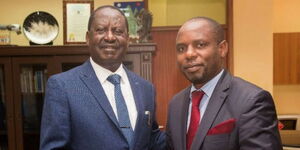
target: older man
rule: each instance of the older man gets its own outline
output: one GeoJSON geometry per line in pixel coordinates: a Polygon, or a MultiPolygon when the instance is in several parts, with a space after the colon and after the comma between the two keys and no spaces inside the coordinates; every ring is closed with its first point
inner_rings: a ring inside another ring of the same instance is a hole
{"type": "Polygon", "coordinates": [[[153,85],[130,71],[122,64],[122,60],[127,50],[129,38],[128,31],[128,24],[126,18],[122,12],[113,6],[102,6],[95,10],[92,14],[89,20],[86,38],[91,58],[82,65],[66,72],[53,76],[48,80],[42,120],[40,150],[66,149],[71,150],[145,150],[149,149],[158,150],[165,148],[164,134],[159,131],[155,116],[155,91],[153,85]]]}

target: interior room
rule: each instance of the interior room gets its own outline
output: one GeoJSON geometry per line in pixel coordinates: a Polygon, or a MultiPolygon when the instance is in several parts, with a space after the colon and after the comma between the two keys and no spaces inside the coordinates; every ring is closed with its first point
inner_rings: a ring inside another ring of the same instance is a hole
{"type": "Polygon", "coordinates": [[[229,43],[229,50],[226,61],[226,67],[230,73],[253,83],[270,92],[274,99],[278,117],[285,126],[280,132],[285,149],[300,149],[300,22],[298,18],[300,1],[296,0],[244,0],[240,1],[226,0],[124,0],[61,0],[49,1],[29,0],[25,3],[21,0],[11,0],[7,1],[1,0],[0,5],[0,95],[1,100],[0,113],[0,150],[37,150],[39,145],[40,127],[40,122],[46,82],[51,75],[65,71],[81,64],[89,58],[85,38],[88,16],[81,16],[82,21],[71,19],[71,4],[79,4],[83,8],[88,7],[84,12],[88,15],[93,10],[102,5],[116,5],[120,2],[141,2],[143,8],[151,13],[152,17],[151,39],[144,41],[138,41],[133,34],[124,63],[130,69],[154,84],[156,91],[156,116],[161,130],[165,130],[167,119],[168,104],[172,97],[190,84],[177,68],[175,43],[176,35],[181,25],[187,20],[196,16],[204,16],[212,18],[219,22],[225,30],[226,38],[229,43]],[[50,31],[54,33],[49,41],[43,42],[39,37],[36,42],[32,34],[26,31],[26,23],[30,20],[29,16],[33,16],[42,13],[55,19],[50,22],[52,28],[47,27],[46,32],[50,31]]]}

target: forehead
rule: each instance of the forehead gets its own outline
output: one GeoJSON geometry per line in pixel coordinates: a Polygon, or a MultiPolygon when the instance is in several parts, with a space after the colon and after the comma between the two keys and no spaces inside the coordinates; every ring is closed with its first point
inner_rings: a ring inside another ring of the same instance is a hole
{"type": "Polygon", "coordinates": [[[105,8],[101,9],[96,12],[95,11],[94,19],[96,22],[99,21],[107,22],[112,21],[112,22],[125,24],[125,19],[123,15],[121,15],[119,11],[109,8],[105,8]]]}
{"type": "Polygon", "coordinates": [[[201,21],[191,21],[187,22],[182,26],[178,32],[177,38],[176,41],[178,42],[185,41],[202,40],[209,40],[213,38],[213,36],[212,27],[205,21],[199,20],[201,21]]]}

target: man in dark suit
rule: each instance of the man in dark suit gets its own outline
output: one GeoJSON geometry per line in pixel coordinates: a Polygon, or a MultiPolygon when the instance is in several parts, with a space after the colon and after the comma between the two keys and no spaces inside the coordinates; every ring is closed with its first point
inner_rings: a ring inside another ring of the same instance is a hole
{"type": "Polygon", "coordinates": [[[128,23],[123,13],[113,6],[102,6],[95,10],[90,17],[86,37],[87,42],[91,58],[82,65],[66,72],[55,75],[48,79],[42,119],[40,149],[43,150],[66,149],[71,150],[144,150],[151,149],[156,150],[165,149],[165,136],[158,128],[155,115],[155,91],[153,85],[130,71],[121,63],[128,47],[129,38],[128,31],[128,23]]]}
{"type": "Polygon", "coordinates": [[[167,131],[167,141],[168,149],[183,150],[282,150],[280,137],[277,126],[277,116],[273,100],[270,94],[266,91],[240,78],[233,76],[223,68],[224,60],[228,50],[227,42],[224,39],[224,32],[221,26],[214,20],[204,17],[197,17],[189,20],[183,24],[178,33],[176,41],[177,58],[178,66],[185,76],[192,84],[175,95],[169,104],[168,112],[167,131]]]}

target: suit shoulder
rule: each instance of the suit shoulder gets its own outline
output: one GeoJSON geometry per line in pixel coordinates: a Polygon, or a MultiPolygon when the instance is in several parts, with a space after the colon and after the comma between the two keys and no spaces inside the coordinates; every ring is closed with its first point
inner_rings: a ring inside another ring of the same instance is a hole
{"type": "Polygon", "coordinates": [[[65,81],[71,80],[75,80],[76,77],[77,79],[79,72],[80,74],[81,70],[80,72],[82,65],[75,67],[67,71],[52,75],[49,79],[53,79],[65,81]]]}
{"type": "Polygon", "coordinates": [[[129,70],[127,70],[128,77],[129,75],[130,77],[135,79],[135,80],[139,82],[145,86],[149,86],[153,87],[153,84],[149,81],[145,79],[133,72],[129,70]]]}
{"type": "Polygon", "coordinates": [[[188,86],[190,87],[185,87],[187,88],[183,89],[174,95],[169,103],[169,105],[174,105],[174,103],[178,103],[180,101],[184,101],[185,99],[183,98],[187,95],[185,94],[189,94],[190,88],[192,87],[188,86]]]}
{"type": "Polygon", "coordinates": [[[236,90],[245,90],[249,92],[249,91],[258,92],[263,90],[262,88],[239,77],[233,77],[232,84],[232,88],[234,88],[236,90]]]}
{"type": "Polygon", "coordinates": [[[245,98],[243,99],[255,99],[262,96],[262,97],[267,96],[267,97],[271,97],[271,94],[267,91],[258,86],[243,79],[238,77],[233,77],[230,90],[231,90],[231,93],[237,93],[233,95],[239,95],[243,97],[245,98]]]}

